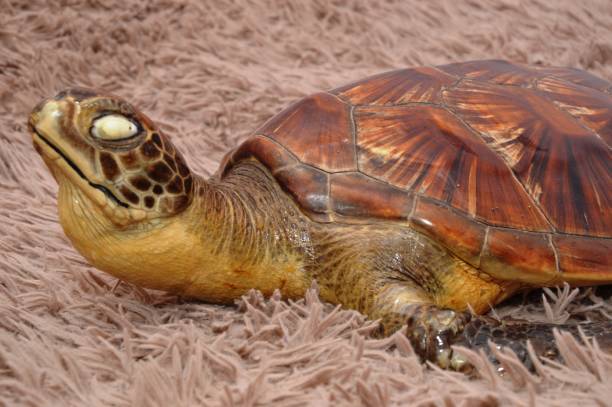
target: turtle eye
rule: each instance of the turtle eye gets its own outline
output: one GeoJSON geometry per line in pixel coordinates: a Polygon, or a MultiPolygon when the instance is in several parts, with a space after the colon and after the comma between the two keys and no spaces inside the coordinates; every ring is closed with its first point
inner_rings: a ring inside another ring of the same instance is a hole
{"type": "Polygon", "coordinates": [[[111,141],[120,140],[132,137],[139,133],[139,126],[124,116],[116,114],[110,114],[99,118],[94,121],[91,130],[92,136],[99,139],[111,141]]]}

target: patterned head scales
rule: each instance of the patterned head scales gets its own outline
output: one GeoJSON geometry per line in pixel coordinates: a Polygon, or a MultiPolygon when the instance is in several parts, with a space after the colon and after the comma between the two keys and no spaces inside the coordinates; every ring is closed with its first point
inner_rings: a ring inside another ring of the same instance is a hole
{"type": "Polygon", "coordinates": [[[108,183],[112,184],[117,191],[120,199],[131,206],[147,210],[156,210],[164,214],[170,214],[178,212],[185,208],[189,202],[193,185],[192,176],[181,155],[164,135],[157,131],[152,131],[138,147],[125,151],[98,151],[96,155],[97,162],[108,183]]]}
{"type": "Polygon", "coordinates": [[[180,212],[188,206],[192,196],[193,178],[183,158],[166,136],[161,133],[150,119],[120,98],[87,89],[77,88],[60,92],[54,99],[44,101],[34,109],[30,121],[31,128],[44,142],[46,148],[50,147],[62,157],[91,187],[102,191],[114,203],[125,208],[142,210],[150,215],[155,214],[166,216],[180,212]]]}

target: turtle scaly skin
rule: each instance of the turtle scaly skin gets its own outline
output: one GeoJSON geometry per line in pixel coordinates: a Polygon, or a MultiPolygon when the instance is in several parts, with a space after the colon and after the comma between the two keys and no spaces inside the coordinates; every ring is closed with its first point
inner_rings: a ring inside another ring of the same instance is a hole
{"type": "MultiPolygon", "coordinates": [[[[461,367],[461,357],[451,354],[450,344],[460,338],[469,319],[468,308],[480,315],[519,290],[560,284],[591,285],[612,283],[612,176],[610,172],[612,132],[612,85],[582,71],[563,68],[536,68],[494,60],[392,71],[302,99],[269,120],[224,159],[216,175],[206,180],[190,171],[181,154],[151,120],[118,96],[81,88],[69,89],[37,105],[29,120],[35,146],[59,184],[58,205],[61,224],[75,248],[95,267],[132,283],[227,305],[253,287],[268,295],[278,288],[286,298],[301,298],[314,279],[319,283],[321,299],[358,310],[381,323],[381,334],[389,334],[408,324],[407,335],[421,354],[443,366],[461,367]]],[[[469,332],[488,332],[477,319],[469,332]]]]}

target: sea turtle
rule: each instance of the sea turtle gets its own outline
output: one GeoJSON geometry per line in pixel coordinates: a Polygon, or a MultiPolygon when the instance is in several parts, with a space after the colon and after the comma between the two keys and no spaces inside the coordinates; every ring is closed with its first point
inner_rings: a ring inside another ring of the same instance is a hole
{"type": "Polygon", "coordinates": [[[301,297],[316,278],[322,299],[358,310],[381,323],[382,333],[389,333],[408,323],[408,334],[419,351],[442,365],[461,363],[451,357],[448,345],[469,319],[468,309],[479,315],[523,288],[557,285],[566,282],[576,286],[612,283],[612,84],[578,69],[529,66],[490,60],[391,71],[301,99],[266,122],[224,158],[217,173],[207,180],[193,173],[165,134],[147,117],[118,96],[83,88],[68,89],[37,105],[29,121],[35,146],[59,184],[58,206],[61,223],[72,244],[92,265],[125,281],[217,303],[230,303],[253,287],[268,295],[278,288],[286,298],[301,297]]]}

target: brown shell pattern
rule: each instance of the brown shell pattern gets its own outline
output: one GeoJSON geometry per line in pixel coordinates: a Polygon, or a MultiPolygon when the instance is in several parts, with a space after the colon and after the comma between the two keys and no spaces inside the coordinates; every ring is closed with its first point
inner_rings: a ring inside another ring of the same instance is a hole
{"type": "Polygon", "coordinates": [[[542,284],[563,280],[581,283],[612,281],[612,84],[578,69],[534,67],[493,60],[391,71],[300,100],[265,123],[254,135],[226,157],[221,174],[243,159],[254,158],[263,163],[309,216],[320,222],[370,223],[381,221],[408,222],[469,263],[486,271],[504,269],[504,277],[542,284]]]}

